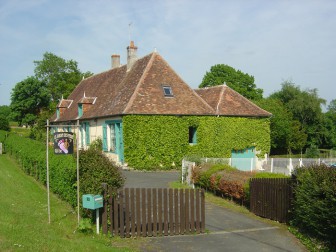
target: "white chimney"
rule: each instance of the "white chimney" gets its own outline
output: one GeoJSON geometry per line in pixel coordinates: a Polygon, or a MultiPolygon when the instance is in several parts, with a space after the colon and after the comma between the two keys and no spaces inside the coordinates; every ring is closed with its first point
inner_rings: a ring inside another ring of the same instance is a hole
{"type": "Polygon", "coordinates": [[[135,46],[133,41],[131,41],[130,44],[131,45],[127,47],[127,71],[130,70],[133,65],[137,59],[137,47],[135,46]]]}
{"type": "Polygon", "coordinates": [[[112,69],[120,67],[120,55],[115,55],[115,54],[111,56],[112,62],[112,69]]]}

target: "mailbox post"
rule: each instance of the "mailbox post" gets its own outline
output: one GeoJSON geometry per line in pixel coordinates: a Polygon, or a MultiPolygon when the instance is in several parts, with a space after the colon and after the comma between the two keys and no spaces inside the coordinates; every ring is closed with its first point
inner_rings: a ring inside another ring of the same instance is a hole
{"type": "Polygon", "coordinates": [[[99,233],[99,208],[102,208],[103,206],[103,196],[101,195],[86,194],[82,196],[83,209],[84,208],[90,209],[92,210],[96,210],[96,231],[98,235],[99,233]]]}

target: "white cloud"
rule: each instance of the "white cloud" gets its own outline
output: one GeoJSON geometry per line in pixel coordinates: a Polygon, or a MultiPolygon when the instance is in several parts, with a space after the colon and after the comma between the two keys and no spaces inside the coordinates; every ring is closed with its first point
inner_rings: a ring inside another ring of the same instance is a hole
{"type": "Polygon", "coordinates": [[[0,83],[6,83],[0,87],[0,105],[9,103],[10,87],[27,76],[33,74],[33,60],[40,59],[45,51],[50,51],[64,58],[76,60],[82,71],[100,72],[110,67],[110,55],[114,53],[120,54],[122,63],[126,62],[126,47],[129,42],[129,23],[132,22],[131,37],[139,48],[139,56],[143,56],[157,48],[159,52],[185,81],[194,88],[200,83],[204,74],[215,64],[227,64],[254,76],[258,87],[263,88],[266,95],[280,89],[280,83],[284,80],[290,78],[301,87],[318,88],[321,97],[330,100],[336,98],[330,91],[331,85],[336,76],[334,69],[336,54],[334,46],[336,42],[336,1],[268,1],[264,0],[240,1],[203,0],[127,1],[90,0],[74,1],[16,1],[8,0],[0,4],[0,54],[1,58],[0,83]]]}

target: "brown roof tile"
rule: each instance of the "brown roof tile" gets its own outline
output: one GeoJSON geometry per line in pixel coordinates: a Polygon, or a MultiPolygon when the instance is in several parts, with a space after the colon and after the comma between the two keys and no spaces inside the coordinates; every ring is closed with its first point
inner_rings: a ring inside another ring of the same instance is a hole
{"type": "Polygon", "coordinates": [[[235,91],[229,87],[225,85],[218,86],[210,87],[195,90],[201,98],[203,98],[215,111],[216,115],[233,116],[261,117],[270,117],[272,114],[262,109],[246,98],[235,91]]]}

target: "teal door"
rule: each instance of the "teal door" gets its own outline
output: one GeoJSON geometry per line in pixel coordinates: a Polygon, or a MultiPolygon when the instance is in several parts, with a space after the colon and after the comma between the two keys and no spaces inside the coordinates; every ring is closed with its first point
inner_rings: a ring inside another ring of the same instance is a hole
{"type": "Polygon", "coordinates": [[[250,147],[245,149],[239,150],[232,150],[231,157],[231,166],[235,167],[240,170],[245,171],[249,171],[252,169],[250,168],[255,169],[255,160],[256,156],[255,151],[255,147],[250,147]]]}
{"type": "Polygon", "coordinates": [[[124,161],[124,152],[123,137],[122,122],[120,121],[116,121],[112,120],[114,121],[106,121],[104,125],[103,126],[103,150],[109,152],[114,153],[118,155],[119,162],[123,163],[124,161]]]}

